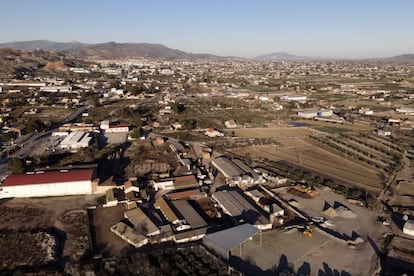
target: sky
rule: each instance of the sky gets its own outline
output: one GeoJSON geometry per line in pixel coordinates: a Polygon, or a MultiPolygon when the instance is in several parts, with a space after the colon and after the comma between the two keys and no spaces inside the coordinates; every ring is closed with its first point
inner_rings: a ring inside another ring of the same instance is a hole
{"type": "Polygon", "coordinates": [[[193,53],[207,53],[225,56],[254,57],[271,52],[283,52],[304,56],[340,58],[359,58],[386,57],[406,53],[414,53],[414,0],[211,0],[35,0],[2,0],[0,4],[2,12],[0,18],[0,43],[6,42],[44,39],[61,42],[78,41],[83,43],[124,42],[137,42],[158,43],[173,48],[193,53]]]}

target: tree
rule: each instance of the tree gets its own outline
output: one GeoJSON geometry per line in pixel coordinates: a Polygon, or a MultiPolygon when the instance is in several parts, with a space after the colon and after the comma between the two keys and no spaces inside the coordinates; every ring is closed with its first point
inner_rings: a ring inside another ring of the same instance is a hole
{"type": "Polygon", "coordinates": [[[172,106],[173,111],[177,113],[178,114],[179,114],[183,113],[186,109],[185,105],[182,103],[177,103],[173,105],[172,106]]]}
{"type": "Polygon", "coordinates": [[[10,170],[14,173],[23,173],[24,171],[24,164],[22,160],[18,158],[12,158],[9,162],[9,170],[10,170]]]}

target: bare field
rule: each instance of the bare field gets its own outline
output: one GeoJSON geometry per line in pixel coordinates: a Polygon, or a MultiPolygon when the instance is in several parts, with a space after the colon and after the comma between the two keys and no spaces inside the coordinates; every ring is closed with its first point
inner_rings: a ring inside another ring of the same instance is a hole
{"type": "Polygon", "coordinates": [[[4,265],[3,269],[12,269],[23,264],[30,265],[39,265],[51,261],[55,262],[64,259],[68,259],[77,262],[84,256],[88,254],[90,245],[88,232],[88,228],[85,209],[88,206],[96,204],[97,195],[88,195],[86,196],[73,196],[41,198],[24,198],[2,199],[0,202],[0,216],[1,248],[0,261],[4,265]]]}
{"type": "Polygon", "coordinates": [[[124,215],[125,207],[122,205],[118,205],[113,207],[99,208],[88,210],[88,211],[92,218],[91,225],[92,223],[92,243],[94,246],[93,250],[93,254],[101,254],[104,256],[111,256],[116,255],[129,248],[131,246],[111,232],[110,228],[115,224],[119,222],[124,219],[124,215]]]}
{"type": "Polygon", "coordinates": [[[73,111],[73,110],[61,107],[42,107],[40,108],[41,112],[37,115],[40,117],[46,119],[52,119],[54,120],[59,119],[63,119],[69,116],[73,111]]]}
{"type": "Polygon", "coordinates": [[[279,139],[277,138],[298,137],[304,137],[308,135],[315,134],[315,131],[306,127],[298,127],[276,126],[278,127],[260,128],[243,128],[234,130],[236,136],[247,138],[272,138],[279,139]]]}
{"type": "Polygon", "coordinates": [[[249,154],[253,158],[267,158],[274,161],[285,161],[326,176],[350,186],[361,187],[371,192],[379,193],[383,186],[383,182],[378,171],[347,159],[343,156],[338,155],[316,146],[307,138],[287,138],[278,140],[281,146],[259,146],[232,150],[241,155],[249,154]]]}
{"type": "Polygon", "coordinates": [[[18,229],[22,228],[26,229],[45,228],[54,226],[65,212],[71,210],[81,210],[86,208],[86,206],[95,205],[96,201],[97,195],[88,195],[86,196],[72,196],[60,197],[38,198],[24,198],[2,199],[0,202],[0,228],[18,229]]]}

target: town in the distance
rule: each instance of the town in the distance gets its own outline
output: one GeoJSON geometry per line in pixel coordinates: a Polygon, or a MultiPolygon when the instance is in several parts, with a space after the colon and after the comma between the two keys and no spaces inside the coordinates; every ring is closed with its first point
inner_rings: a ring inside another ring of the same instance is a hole
{"type": "Polygon", "coordinates": [[[254,59],[189,54],[159,45],[106,43],[98,45],[75,45],[64,50],[0,48],[0,181],[0,270],[7,274],[61,275],[282,275],[413,275],[414,269],[414,54],[388,58],[356,60],[334,60],[300,57],[278,53],[254,59]]]}

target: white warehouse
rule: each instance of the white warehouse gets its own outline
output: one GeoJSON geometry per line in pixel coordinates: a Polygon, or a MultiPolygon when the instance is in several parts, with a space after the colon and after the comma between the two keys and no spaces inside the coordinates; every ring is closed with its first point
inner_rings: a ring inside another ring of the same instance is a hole
{"type": "Polygon", "coordinates": [[[0,198],[23,197],[34,197],[57,196],[87,194],[91,194],[96,191],[97,183],[93,181],[95,174],[94,169],[77,169],[77,170],[43,171],[9,175],[4,181],[0,193],[0,198]]]}
{"type": "Polygon", "coordinates": [[[69,135],[65,137],[63,141],[59,145],[61,149],[65,149],[69,150],[74,149],[84,148],[89,146],[92,140],[92,138],[88,132],[75,131],[70,133],[69,134],[69,135]]]}

